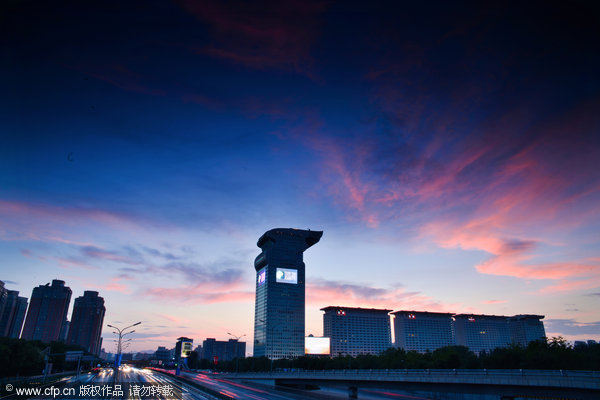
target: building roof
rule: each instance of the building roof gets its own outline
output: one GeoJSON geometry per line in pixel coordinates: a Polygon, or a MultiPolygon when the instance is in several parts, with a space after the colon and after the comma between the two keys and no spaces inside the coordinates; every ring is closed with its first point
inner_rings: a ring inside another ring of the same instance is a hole
{"type": "Polygon", "coordinates": [[[401,310],[390,313],[393,315],[412,314],[422,315],[441,316],[445,316],[450,317],[456,314],[451,313],[434,312],[424,311],[416,311],[401,310]]]}
{"type": "Polygon", "coordinates": [[[393,310],[386,309],[364,308],[349,307],[341,306],[327,306],[329,307],[322,308],[321,311],[333,311],[341,309],[344,310],[358,311],[369,312],[382,312],[389,313],[393,310]]]}

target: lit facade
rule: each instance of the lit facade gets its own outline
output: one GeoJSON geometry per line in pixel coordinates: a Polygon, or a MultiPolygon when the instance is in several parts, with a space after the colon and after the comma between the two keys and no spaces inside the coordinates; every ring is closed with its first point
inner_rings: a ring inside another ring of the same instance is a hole
{"type": "Polygon", "coordinates": [[[65,286],[65,282],[61,280],[53,280],[51,284],[41,285],[33,289],[29,307],[25,321],[21,338],[28,340],[39,340],[46,343],[59,340],[61,338],[65,337],[64,329],[66,329],[67,313],[69,306],[72,292],[70,288],[65,286]]]}
{"type": "Polygon", "coordinates": [[[266,356],[271,359],[288,358],[304,356],[305,321],[305,265],[303,261],[303,252],[318,242],[324,232],[318,231],[277,228],[268,231],[259,238],[257,245],[262,251],[256,258],[254,264],[256,272],[256,286],[254,336],[254,357],[266,356]]]}
{"type": "Polygon", "coordinates": [[[84,291],[84,295],[75,299],[71,320],[69,324],[67,340],[67,344],[82,346],[84,349],[92,354],[98,355],[101,347],[101,334],[105,312],[104,300],[97,291],[84,291]]]}
{"type": "Polygon", "coordinates": [[[391,347],[391,330],[389,313],[393,310],[379,309],[368,309],[337,306],[330,306],[320,310],[325,312],[323,316],[323,323],[324,337],[330,337],[331,357],[349,355],[354,357],[361,354],[370,354],[377,355],[391,347]]]}
{"type": "Polygon", "coordinates": [[[395,346],[409,351],[413,350],[422,353],[447,346],[454,345],[453,321],[451,313],[422,312],[410,311],[399,311],[392,313],[394,320],[395,346]]]}

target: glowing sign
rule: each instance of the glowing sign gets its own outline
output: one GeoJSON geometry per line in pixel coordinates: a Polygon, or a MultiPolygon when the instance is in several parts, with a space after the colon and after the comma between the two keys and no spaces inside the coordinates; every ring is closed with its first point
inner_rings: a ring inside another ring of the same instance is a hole
{"type": "Polygon", "coordinates": [[[276,271],[276,282],[278,283],[297,284],[297,270],[291,269],[277,268],[276,271]]]}
{"type": "Polygon", "coordinates": [[[410,319],[415,319],[416,318],[414,314],[409,314],[408,317],[410,319]]]}
{"type": "Polygon", "coordinates": [[[181,353],[181,357],[184,358],[188,357],[191,354],[192,350],[192,342],[182,342],[181,353]]]}
{"type": "Polygon", "coordinates": [[[314,337],[310,336],[305,338],[305,354],[310,355],[330,355],[330,337],[314,337]]]}
{"type": "Polygon", "coordinates": [[[265,283],[266,279],[266,270],[263,268],[258,274],[257,280],[258,286],[260,286],[265,283]]]}
{"type": "Polygon", "coordinates": [[[336,314],[339,316],[345,316],[346,314],[347,313],[343,310],[337,310],[336,314]]]}
{"type": "Polygon", "coordinates": [[[470,322],[475,322],[475,318],[473,317],[469,317],[468,320],[470,322]]]}

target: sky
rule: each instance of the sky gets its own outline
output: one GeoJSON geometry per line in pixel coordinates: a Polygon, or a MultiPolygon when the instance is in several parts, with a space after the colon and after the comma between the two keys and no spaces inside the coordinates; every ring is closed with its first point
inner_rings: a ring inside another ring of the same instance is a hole
{"type": "MultiPolygon", "coordinates": [[[[86,290],[98,290],[106,303],[105,324],[124,326],[140,321],[130,351],[153,351],[159,346],[173,347],[177,337],[230,339],[242,335],[252,353],[256,242],[265,231],[275,227],[324,230],[321,242],[306,251],[306,334],[322,335],[322,308],[331,305],[498,315],[543,314],[547,335],[575,340],[600,338],[600,11],[592,2],[429,2],[281,1],[272,2],[132,1],[11,1],[5,2],[0,11],[0,73],[0,280],[29,298],[34,287],[58,278],[73,290],[72,302],[86,290]]],[[[103,333],[105,351],[114,351],[113,334],[105,327],[103,333]]]]}

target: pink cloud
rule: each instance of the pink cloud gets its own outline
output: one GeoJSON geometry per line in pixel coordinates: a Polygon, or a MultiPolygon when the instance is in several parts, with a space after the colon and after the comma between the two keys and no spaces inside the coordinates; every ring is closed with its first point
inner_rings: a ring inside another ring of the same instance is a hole
{"type": "Polygon", "coordinates": [[[312,279],[306,286],[307,303],[321,307],[329,305],[340,305],[367,308],[387,308],[395,310],[405,309],[416,310],[424,310],[446,312],[455,312],[459,311],[478,312],[471,307],[466,308],[460,303],[444,303],[417,292],[410,292],[401,287],[382,288],[357,284],[343,283],[317,279],[312,279]]]}
{"type": "Polygon", "coordinates": [[[545,287],[540,289],[539,293],[544,294],[548,294],[567,291],[592,289],[600,287],[600,272],[597,266],[596,276],[590,277],[584,280],[561,280],[556,284],[545,287]]]}
{"type": "Polygon", "coordinates": [[[488,301],[483,301],[482,304],[502,304],[507,302],[507,300],[486,300],[488,301]]]}
{"type": "Polygon", "coordinates": [[[95,229],[107,228],[123,232],[138,232],[140,226],[151,222],[140,217],[96,208],[66,207],[35,203],[8,201],[0,200],[0,239],[15,241],[30,241],[53,242],[79,246],[97,246],[93,243],[85,240],[80,232],[91,226],[95,229]]]}
{"type": "Polygon", "coordinates": [[[158,287],[146,289],[142,295],[161,301],[192,304],[210,304],[228,302],[246,302],[253,301],[255,295],[254,291],[244,289],[240,282],[234,282],[229,284],[225,283],[218,284],[214,283],[206,283],[190,286],[166,288],[158,287]]]}
{"type": "Polygon", "coordinates": [[[79,268],[87,270],[96,270],[100,269],[99,267],[92,265],[80,260],[70,258],[56,257],[56,259],[60,268],[67,269],[79,268]]]}

